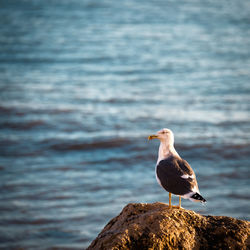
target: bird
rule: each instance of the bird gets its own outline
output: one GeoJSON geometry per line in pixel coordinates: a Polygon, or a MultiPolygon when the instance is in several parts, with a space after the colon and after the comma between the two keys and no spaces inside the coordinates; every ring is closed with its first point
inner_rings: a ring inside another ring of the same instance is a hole
{"type": "Polygon", "coordinates": [[[181,208],[181,198],[188,199],[192,201],[196,201],[204,203],[207,201],[201,196],[198,186],[195,173],[187,161],[181,158],[177,152],[174,147],[174,134],[170,129],[164,128],[159,131],[155,134],[148,136],[148,140],[156,139],[160,139],[160,144],[158,154],[158,159],[156,165],[155,172],[157,181],[161,187],[165,189],[169,194],[169,208],[174,207],[181,208]],[[179,196],[179,206],[171,206],[171,195],[173,194],[179,196]]]}

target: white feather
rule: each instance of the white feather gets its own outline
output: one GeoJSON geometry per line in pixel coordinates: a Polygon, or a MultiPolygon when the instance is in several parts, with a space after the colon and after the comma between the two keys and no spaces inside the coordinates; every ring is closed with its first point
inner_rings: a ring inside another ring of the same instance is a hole
{"type": "Polygon", "coordinates": [[[194,175],[191,175],[185,174],[181,176],[181,178],[186,179],[190,178],[193,179],[194,177],[194,175]]]}

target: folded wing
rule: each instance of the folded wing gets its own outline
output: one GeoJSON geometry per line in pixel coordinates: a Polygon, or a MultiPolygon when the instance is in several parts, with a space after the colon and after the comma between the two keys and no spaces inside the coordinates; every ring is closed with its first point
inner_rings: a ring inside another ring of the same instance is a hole
{"type": "Polygon", "coordinates": [[[174,156],[171,156],[168,158],[160,161],[157,166],[156,169],[156,173],[162,187],[167,191],[174,194],[179,195],[184,195],[193,192],[199,192],[195,174],[190,165],[184,160],[178,157],[174,156]]]}

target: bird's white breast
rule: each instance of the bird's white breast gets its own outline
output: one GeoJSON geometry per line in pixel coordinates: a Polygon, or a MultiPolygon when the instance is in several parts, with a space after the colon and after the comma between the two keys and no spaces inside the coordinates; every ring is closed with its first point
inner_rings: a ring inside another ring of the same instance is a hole
{"type": "Polygon", "coordinates": [[[160,180],[157,175],[157,169],[158,161],[155,168],[155,173],[156,179],[158,183],[161,187],[163,187],[160,180]]]}

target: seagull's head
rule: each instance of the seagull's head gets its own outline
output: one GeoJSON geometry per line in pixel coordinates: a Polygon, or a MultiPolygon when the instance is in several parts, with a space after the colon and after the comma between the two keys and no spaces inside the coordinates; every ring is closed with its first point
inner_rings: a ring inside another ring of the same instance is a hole
{"type": "Polygon", "coordinates": [[[162,142],[168,142],[169,144],[173,144],[174,142],[174,135],[172,131],[169,129],[165,128],[157,132],[157,134],[151,135],[147,138],[150,140],[154,139],[158,139],[162,142]]]}

